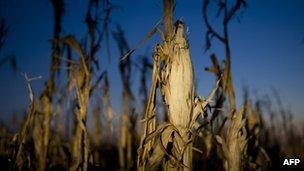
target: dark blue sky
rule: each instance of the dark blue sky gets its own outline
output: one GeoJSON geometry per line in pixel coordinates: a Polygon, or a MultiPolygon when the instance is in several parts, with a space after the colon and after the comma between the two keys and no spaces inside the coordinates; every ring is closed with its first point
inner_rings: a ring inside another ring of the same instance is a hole
{"type": "MultiPolygon", "coordinates": [[[[304,93],[303,89],[304,83],[303,75],[304,71],[304,46],[303,42],[304,36],[304,0],[249,0],[247,10],[242,13],[241,23],[234,21],[230,26],[230,34],[232,54],[233,77],[237,93],[237,101],[242,102],[242,85],[249,85],[252,97],[260,97],[266,93],[272,94],[271,87],[275,87],[284,99],[284,105],[292,109],[295,114],[303,118],[302,111],[304,93]]],[[[41,75],[45,79],[33,82],[33,87],[38,94],[48,74],[50,58],[50,40],[53,29],[53,11],[49,0],[0,0],[0,15],[5,17],[10,29],[8,37],[5,45],[0,53],[0,59],[9,54],[16,54],[20,72],[26,72],[33,76],[41,75]]],[[[190,46],[195,70],[198,94],[206,96],[214,84],[213,75],[204,71],[203,68],[210,65],[209,54],[214,51],[222,60],[223,48],[214,41],[212,50],[204,52],[204,37],[206,28],[202,20],[201,8],[202,4],[201,0],[178,0],[175,12],[176,19],[182,17],[189,29],[190,46]]],[[[122,26],[131,47],[135,45],[144,35],[161,17],[161,10],[162,2],[158,0],[116,0],[112,2],[121,7],[113,12],[111,25],[114,29],[117,23],[122,26]]],[[[12,112],[17,112],[26,107],[28,101],[27,92],[22,76],[11,71],[8,66],[0,66],[0,118],[5,119],[9,118],[12,112]]],[[[63,21],[63,34],[74,34],[78,38],[82,38],[87,31],[83,21],[88,1],[82,0],[66,0],[66,11],[63,21]]],[[[118,53],[115,42],[112,38],[110,43],[112,54],[111,64],[106,60],[105,53],[100,53],[102,68],[110,71],[110,83],[112,87],[112,97],[112,101],[117,110],[119,109],[121,84],[117,68],[118,53]]],[[[133,55],[134,60],[148,49],[152,49],[159,36],[152,39],[140,50],[133,55]]],[[[136,84],[139,75],[135,74],[134,83],[134,90],[137,94],[136,84]]]]}

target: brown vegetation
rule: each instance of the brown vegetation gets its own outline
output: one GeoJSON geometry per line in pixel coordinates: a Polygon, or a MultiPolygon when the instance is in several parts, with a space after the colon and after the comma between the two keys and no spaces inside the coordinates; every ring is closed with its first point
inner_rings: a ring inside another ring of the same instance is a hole
{"type": "MultiPolygon", "coordinates": [[[[298,131],[293,123],[291,113],[286,110],[277,92],[274,93],[275,101],[279,107],[279,111],[275,110],[269,97],[254,101],[250,97],[248,89],[244,89],[244,101],[239,107],[236,103],[236,99],[232,76],[232,50],[230,46],[229,24],[239,11],[247,5],[245,0],[236,0],[232,5],[225,1],[218,2],[218,17],[223,17],[222,32],[218,31],[208,20],[210,0],[203,1],[203,21],[207,28],[206,37],[206,50],[210,50],[213,37],[224,46],[224,57],[221,63],[215,51],[210,53],[211,65],[205,69],[215,75],[214,87],[206,98],[198,95],[196,91],[195,77],[188,40],[185,34],[186,23],[180,20],[174,21],[174,0],[163,0],[163,17],[133,49],[129,47],[127,39],[122,28],[118,25],[113,33],[121,58],[118,65],[122,86],[120,112],[115,112],[110,99],[118,100],[118,97],[111,97],[111,86],[108,71],[100,71],[100,59],[97,55],[104,39],[108,57],[109,55],[110,17],[113,7],[109,0],[90,0],[85,16],[87,31],[85,42],[81,42],[72,35],[62,35],[61,30],[65,5],[63,0],[51,0],[54,11],[54,27],[49,75],[40,96],[36,100],[30,82],[36,78],[29,78],[27,74],[23,74],[29,91],[29,107],[17,133],[10,132],[6,126],[0,125],[0,148],[1,164],[11,170],[160,170],[225,170],[229,171],[248,170],[276,170],[281,166],[282,158],[293,155],[304,160],[303,155],[303,132],[298,131]],[[156,33],[159,33],[162,42],[155,45],[151,64],[148,56],[142,57],[139,64],[130,56],[156,33]],[[134,92],[131,82],[134,67],[140,68],[140,83],[138,96],[134,92]],[[99,24],[99,9],[103,12],[103,23],[99,24]],[[165,119],[160,118],[160,108],[163,108],[165,119]],[[137,96],[141,98],[140,106],[136,105],[137,96]],[[66,73],[64,80],[59,76],[62,72],[66,73]],[[60,78],[64,81],[64,85],[57,83],[60,78]],[[87,122],[91,113],[93,121],[87,122]],[[280,113],[281,121],[274,113],[280,113]],[[152,74],[148,73],[152,67],[152,74]],[[148,87],[148,80],[152,81],[148,87]]],[[[0,26],[0,50],[7,31],[1,19],[0,26]]],[[[9,59],[0,60],[0,66],[9,59]]]]}

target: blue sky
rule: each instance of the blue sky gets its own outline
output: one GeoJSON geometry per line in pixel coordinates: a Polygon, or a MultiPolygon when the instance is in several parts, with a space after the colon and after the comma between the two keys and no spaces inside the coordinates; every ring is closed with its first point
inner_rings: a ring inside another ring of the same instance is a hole
{"type": "MultiPolygon", "coordinates": [[[[249,85],[252,97],[260,97],[266,94],[272,94],[271,87],[275,87],[284,99],[284,105],[289,108],[299,117],[304,118],[302,112],[304,92],[304,81],[303,77],[304,69],[304,15],[304,0],[248,0],[248,9],[242,12],[241,24],[234,20],[229,27],[230,33],[232,56],[233,77],[237,95],[237,101],[242,102],[242,89],[243,85],[249,85]]],[[[38,94],[48,73],[50,60],[50,40],[53,30],[53,13],[51,3],[46,0],[30,0],[26,1],[18,0],[0,0],[0,15],[5,18],[10,28],[8,37],[5,45],[0,53],[0,59],[9,54],[16,54],[20,72],[26,72],[33,76],[41,75],[44,79],[32,83],[36,94],[38,94]]],[[[215,41],[211,50],[204,53],[204,37],[206,28],[203,22],[201,10],[202,4],[201,0],[177,0],[177,5],[175,11],[175,18],[182,18],[191,32],[188,36],[190,43],[190,48],[195,70],[198,94],[206,96],[214,85],[213,75],[204,71],[203,68],[210,65],[209,55],[214,52],[222,59],[222,46],[215,41]]],[[[122,26],[130,46],[134,46],[161,17],[161,11],[162,2],[158,0],[113,0],[113,4],[121,6],[112,12],[111,27],[115,28],[118,23],[122,26]]],[[[11,117],[12,112],[19,112],[27,106],[28,100],[26,87],[20,74],[12,72],[8,66],[0,66],[0,119],[7,119],[11,117]]],[[[87,4],[86,0],[66,0],[67,9],[63,21],[63,35],[72,34],[81,39],[86,33],[86,28],[83,22],[87,4]]],[[[111,62],[107,61],[103,48],[100,57],[102,68],[110,70],[110,83],[112,87],[112,102],[117,110],[119,110],[121,87],[120,79],[117,68],[117,60],[119,56],[115,42],[111,38],[110,43],[112,55],[111,62]]],[[[154,44],[160,39],[157,35],[132,56],[136,59],[147,50],[151,50],[154,44]]],[[[137,88],[138,74],[134,74],[134,90],[137,94],[137,88]]],[[[210,19],[216,23],[213,13],[210,19]]]]}

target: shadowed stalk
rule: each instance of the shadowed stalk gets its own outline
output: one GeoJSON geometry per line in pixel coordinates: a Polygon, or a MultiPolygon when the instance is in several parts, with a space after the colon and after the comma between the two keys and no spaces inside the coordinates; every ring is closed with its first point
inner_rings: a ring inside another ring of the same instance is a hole
{"type": "Polygon", "coordinates": [[[55,77],[57,71],[59,74],[60,56],[61,50],[60,46],[56,40],[59,39],[61,31],[61,26],[62,18],[64,11],[64,4],[63,0],[51,0],[54,10],[54,29],[52,47],[51,68],[50,66],[49,76],[46,82],[46,84],[40,96],[39,103],[39,107],[41,111],[42,115],[35,118],[35,122],[34,135],[33,135],[35,146],[37,162],[37,169],[42,171],[45,170],[47,157],[48,147],[50,136],[50,131],[52,116],[52,97],[54,92],[56,88],[55,77]]]}
{"type": "Polygon", "coordinates": [[[218,7],[217,16],[220,16],[220,14],[223,14],[223,29],[222,33],[217,32],[213,26],[210,23],[208,19],[207,12],[208,14],[208,8],[210,5],[210,0],[204,0],[203,7],[203,19],[207,27],[206,38],[206,50],[209,50],[211,46],[211,41],[214,37],[215,38],[221,43],[224,45],[225,52],[225,56],[223,74],[223,83],[222,88],[223,86],[224,91],[228,97],[230,111],[235,110],[235,94],[233,86],[232,78],[231,73],[231,54],[229,37],[228,26],[231,20],[242,7],[246,7],[246,1],[244,0],[236,0],[231,8],[229,9],[227,1],[222,1],[217,3],[218,7]]]}
{"type": "Polygon", "coordinates": [[[72,151],[71,149],[72,157],[72,161],[71,165],[69,169],[72,170],[88,170],[88,164],[89,152],[90,148],[89,145],[88,132],[86,127],[87,113],[87,108],[89,101],[89,95],[91,87],[91,74],[88,68],[92,67],[91,61],[87,62],[86,63],[84,51],[74,37],[70,36],[66,36],[61,40],[65,43],[74,48],[80,57],[78,65],[75,65],[72,74],[72,79],[73,77],[72,83],[74,86],[76,93],[77,104],[74,110],[76,117],[76,122],[74,135],[72,139],[72,151]]]}
{"type": "Polygon", "coordinates": [[[87,117],[89,102],[89,100],[95,84],[92,83],[92,78],[95,72],[95,65],[98,71],[99,65],[96,54],[100,48],[101,36],[98,27],[98,17],[99,1],[91,0],[88,5],[88,7],[85,19],[87,25],[88,33],[88,52],[85,51],[87,44],[81,46],[79,42],[72,36],[68,36],[63,38],[63,42],[67,44],[73,48],[77,52],[80,57],[77,65],[75,65],[72,75],[72,83],[75,87],[76,93],[77,104],[74,110],[76,117],[76,123],[75,130],[72,142],[72,162],[69,170],[88,170],[89,166],[90,145],[87,127],[87,117]]]}
{"type": "MultiPolygon", "coordinates": [[[[231,73],[231,54],[229,36],[228,30],[228,26],[231,20],[242,7],[246,7],[246,1],[242,0],[235,0],[231,7],[228,5],[228,1],[222,1],[218,2],[218,9],[217,14],[218,18],[223,13],[223,32],[221,33],[217,32],[213,26],[209,22],[207,14],[208,12],[207,10],[210,5],[210,0],[204,0],[203,7],[203,18],[205,23],[207,27],[206,38],[206,50],[210,49],[212,38],[216,38],[219,42],[223,44],[225,51],[225,58],[224,63],[222,68],[218,66],[216,58],[214,54],[211,58],[213,65],[213,69],[215,73],[223,73],[223,78],[221,83],[221,87],[223,91],[228,98],[229,106],[229,117],[228,115],[229,124],[228,129],[226,133],[226,139],[220,136],[216,136],[217,141],[221,144],[222,149],[225,160],[224,161],[224,169],[231,171],[237,171],[242,169],[242,163],[241,161],[245,146],[247,142],[246,137],[246,131],[244,122],[243,117],[245,107],[237,111],[235,101],[235,93],[231,73]]],[[[218,102],[220,108],[223,104],[224,98],[219,98],[218,102]]],[[[218,74],[215,75],[218,77],[218,74]]]]}
{"type": "Polygon", "coordinates": [[[103,27],[101,35],[101,37],[105,38],[105,43],[107,55],[109,60],[110,60],[111,56],[110,45],[110,18],[112,11],[114,8],[110,0],[102,0],[103,16],[103,27]]]}
{"type": "Polygon", "coordinates": [[[259,99],[256,103],[255,108],[252,103],[253,102],[249,99],[249,95],[248,90],[246,87],[244,94],[244,98],[245,112],[247,117],[246,122],[246,128],[249,135],[248,136],[248,143],[246,152],[247,156],[247,160],[246,163],[248,168],[255,170],[261,169],[263,170],[267,170],[269,165],[270,160],[268,155],[264,148],[263,146],[262,148],[261,138],[264,125],[264,122],[262,117],[262,113],[259,99]]]}
{"type": "MultiPolygon", "coordinates": [[[[134,109],[133,105],[134,101],[134,97],[130,86],[131,72],[132,67],[130,58],[125,59],[127,60],[120,61],[119,66],[120,77],[121,77],[123,87],[122,94],[121,110],[119,130],[119,135],[120,135],[118,147],[120,168],[123,169],[131,169],[135,164],[134,157],[135,159],[134,149],[132,143],[136,143],[136,140],[132,136],[132,127],[136,128],[132,124],[131,119],[131,115],[134,109]]],[[[130,50],[127,42],[125,38],[124,33],[120,26],[117,26],[117,31],[113,33],[115,39],[117,43],[120,54],[122,56],[130,50]]]]}

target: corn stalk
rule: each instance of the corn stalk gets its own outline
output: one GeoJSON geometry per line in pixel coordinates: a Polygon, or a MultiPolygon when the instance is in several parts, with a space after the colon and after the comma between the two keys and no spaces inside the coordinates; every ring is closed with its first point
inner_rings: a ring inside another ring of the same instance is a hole
{"type": "MultiPolygon", "coordinates": [[[[119,62],[119,69],[123,87],[122,94],[120,122],[119,134],[120,134],[119,142],[118,146],[119,154],[119,161],[121,169],[129,169],[134,166],[134,156],[135,156],[132,143],[136,143],[136,140],[134,138],[134,130],[131,128],[135,128],[131,121],[132,120],[131,115],[134,109],[133,105],[134,97],[130,86],[131,70],[132,66],[132,62],[129,58],[125,60],[119,62]]],[[[113,33],[115,39],[117,43],[119,51],[121,56],[130,50],[127,42],[125,38],[124,33],[120,26],[117,26],[117,31],[113,33]]]]}
{"type": "Polygon", "coordinates": [[[75,112],[77,120],[77,124],[73,142],[73,146],[72,155],[73,159],[76,159],[76,161],[74,160],[72,165],[70,169],[73,170],[78,170],[79,168],[82,170],[88,170],[89,145],[88,133],[86,127],[86,122],[87,108],[89,97],[90,85],[90,81],[91,77],[90,74],[84,74],[86,73],[83,64],[78,69],[75,73],[75,78],[74,82],[76,89],[76,95],[78,104],[75,110],[75,112]]]}
{"type": "Polygon", "coordinates": [[[157,48],[154,53],[153,64],[152,78],[151,85],[149,92],[149,95],[147,105],[145,111],[144,118],[143,123],[144,121],[143,128],[143,132],[142,130],[140,145],[138,149],[137,168],[139,170],[144,170],[146,167],[149,156],[150,151],[151,152],[155,139],[156,138],[153,138],[149,141],[146,140],[147,136],[151,134],[155,131],[156,131],[156,118],[155,114],[156,106],[156,92],[158,81],[158,74],[160,70],[160,58],[157,54],[157,48]]]}
{"type": "Polygon", "coordinates": [[[60,37],[61,29],[61,24],[62,18],[64,11],[64,4],[63,0],[51,0],[54,8],[54,19],[55,23],[54,28],[54,34],[53,36],[54,40],[52,44],[52,58],[50,71],[48,79],[46,83],[45,87],[40,96],[40,101],[39,105],[42,115],[35,117],[35,121],[34,134],[33,136],[35,145],[35,150],[37,161],[38,159],[37,165],[37,169],[41,171],[45,170],[50,136],[50,131],[52,116],[52,97],[55,90],[55,73],[59,72],[60,58],[61,48],[59,44],[55,40],[60,37]]]}
{"type": "Polygon", "coordinates": [[[36,108],[34,99],[34,95],[30,81],[34,80],[41,77],[31,78],[29,78],[26,73],[24,75],[27,86],[29,93],[29,98],[30,102],[27,113],[26,119],[19,134],[18,135],[17,139],[18,141],[18,146],[17,151],[14,157],[14,160],[13,171],[16,165],[18,168],[18,170],[23,170],[24,161],[23,158],[24,151],[25,145],[30,133],[30,128],[32,127],[34,116],[35,118],[35,112],[36,108]]]}
{"type": "Polygon", "coordinates": [[[87,108],[89,100],[89,96],[91,88],[91,74],[88,68],[91,68],[90,62],[86,62],[85,57],[83,50],[79,44],[73,36],[67,36],[62,39],[62,43],[65,43],[74,48],[80,57],[78,64],[74,66],[72,75],[73,80],[72,81],[75,88],[76,94],[77,104],[74,110],[76,117],[77,123],[76,121],[75,131],[72,143],[72,163],[69,170],[88,170],[89,146],[88,132],[86,126],[87,112],[87,108]]]}
{"type": "Polygon", "coordinates": [[[81,46],[73,36],[68,36],[62,39],[63,42],[74,48],[80,57],[77,65],[75,65],[72,75],[72,79],[76,92],[77,105],[74,110],[76,117],[77,122],[76,123],[74,135],[72,143],[72,163],[69,170],[88,170],[89,163],[90,145],[87,127],[86,125],[87,119],[87,115],[89,103],[90,96],[93,90],[99,82],[92,84],[92,79],[95,70],[94,66],[96,66],[97,70],[99,69],[99,64],[97,59],[96,54],[100,48],[100,44],[102,39],[98,26],[98,22],[99,2],[98,0],[91,0],[89,2],[87,11],[85,19],[88,31],[88,44],[81,46]],[[88,52],[85,51],[88,45],[88,52]]]}
{"type": "MultiPolygon", "coordinates": [[[[231,72],[231,54],[229,38],[228,30],[228,26],[231,20],[242,7],[246,7],[246,0],[236,0],[230,8],[227,1],[221,1],[217,4],[218,8],[217,16],[223,15],[223,34],[217,32],[208,20],[207,11],[210,2],[209,0],[205,0],[203,4],[203,18],[205,23],[207,27],[206,38],[206,45],[207,51],[210,47],[212,38],[216,38],[219,42],[223,44],[225,49],[225,58],[223,67],[219,67],[215,54],[211,57],[213,64],[213,72],[218,73],[222,73],[223,78],[220,85],[223,95],[228,96],[229,108],[229,117],[228,115],[229,124],[228,129],[226,133],[226,139],[222,136],[217,135],[216,139],[221,146],[224,156],[224,166],[225,170],[229,170],[237,171],[242,169],[242,158],[245,146],[247,143],[247,133],[245,127],[245,121],[243,118],[244,111],[244,107],[237,111],[235,101],[235,92],[234,90],[231,72]]],[[[222,106],[224,98],[219,98],[219,105],[222,106]]]]}
{"type": "Polygon", "coordinates": [[[173,6],[174,2],[171,0],[163,0],[164,8],[164,28],[163,43],[156,46],[154,54],[153,72],[149,98],[144,121],[144,131],[142,135],[141,142],[138,152],[138,170],[145,170],[146,168],[155,169],[159,167],[164,160],[164,170],[192,170],[192,157],[193,135],[192,131],[196,128],[197,120],[204,111],[216,92],[213,90],[207,99],[203,100],[195,96],[194,79],[193,69],[190,55],[188,42],[184,35],[184,22],[178,21],[173,25],[172,16],[173,18],[173,6]],[[164,102],[168,112],[168,122],[160,123],[156,128],[155,117],[155,97],[157,85],[159,85],[164,102]]]}

